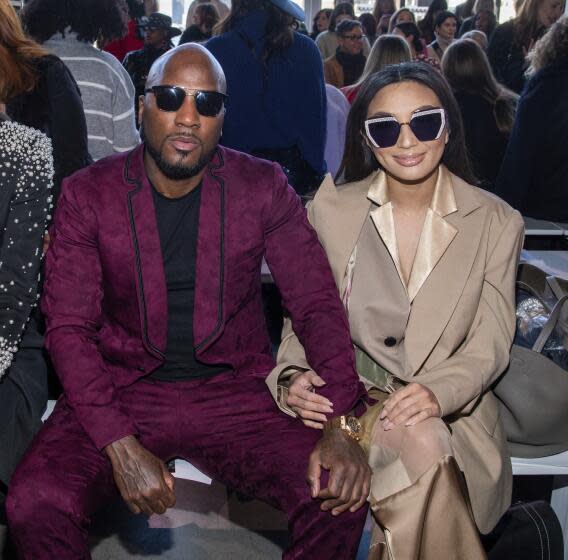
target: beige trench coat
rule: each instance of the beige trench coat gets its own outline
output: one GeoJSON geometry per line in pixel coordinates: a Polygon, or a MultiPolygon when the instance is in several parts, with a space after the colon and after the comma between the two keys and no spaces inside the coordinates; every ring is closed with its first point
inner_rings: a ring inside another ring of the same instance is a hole
{"type": "MultiPolygon", "coordinates": [[[[454,455],[465,477],[476,523],[482,533],[490,532],[510,503],[512,483],[511,463],[499,415],[498,403],[489,388],[507,366],[515,327],[515,280],[517,263],[523,239],[523,223],[521,215],[498,198],[465,182],[441,167],[433,201],[428,212],[405,297],[394,304],[408,307],[409,312],[404,336],[404,356],[400,370],[393,373],[405,382],[415,381],[427,386],[437,397],[450,430],[454,455]]],[[[326,252],[338,287],[344,291],[347,267],[364,226],[370,218],[376,227],[376,242],[384,247],[391,245],[394,232],[384,172],[377,171],[365,179],[336,188],[330,176],[324,181],[308,211],[310,219],[326,252]]],[[[295,414],[285,406],[285,395],[277,383],[295,371],[309,368],[302,346],[287,322],[276,366],[267,379],[267,384],[279,407],[288,414],[295,414]]],[[[383,342],[389,334],[390,325],[377,323],[370,332],[357,323],[359,314],[350,314],[351,333],[359,333],[358,345],[385,367],[386,347],[383,342]]],[[[393,307],[394,286],[381,286],[380,282],[401,282],[392,261],[384,264],[396,272],[361,284],[369,286],[367,297],[376,308],[393,307]],[[380,297],[389,293],[389,301],[380,297]]],[[[389,482],[375,472],[373,481],[383,486],[389,482]]],[[[396,247],[390,247],[396,265],[396,247]]],[[[356,260],[355,271],[359,267],[365,264],[356,260]]]]}

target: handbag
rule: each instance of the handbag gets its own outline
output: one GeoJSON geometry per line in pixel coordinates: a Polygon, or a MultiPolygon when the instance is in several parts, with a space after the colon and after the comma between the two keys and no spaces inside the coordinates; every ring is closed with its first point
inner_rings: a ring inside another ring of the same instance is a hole
{"type": "Polygon", "coordinates": [[[542,457],[560,453],[568,449],[568,353],[566,349],[568,340],[568,330],[563,318],[568,308],[568,289],[565,281],[549,276],[537,267],[527,264],[520,264],[517,284],[517,331],[512,349],[509,366],[492,390],[500,402],[501,416],[512,456],[529,458],[542,457]]]}

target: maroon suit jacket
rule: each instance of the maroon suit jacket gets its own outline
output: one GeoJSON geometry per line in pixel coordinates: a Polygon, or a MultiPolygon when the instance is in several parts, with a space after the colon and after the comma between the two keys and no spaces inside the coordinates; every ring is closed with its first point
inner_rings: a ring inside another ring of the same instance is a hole
{"type": "MultiPolygon", "coordinates": [[[[137,432],[132,420],[120,410],[117,391],[154,371],[163,362],[167,332],[167,291],[153,199],[143,162],[143,146],[129,153],[105,158],[65,180],[51,232],[51,244],[46,259],[46,275],[42,306],[47,322],[46,344],[68,401],[86,432],[99,449],[122,437],[137,432]]],[[[261,301],[261,263],[264,255],[310,362],[327,383],[323,393],[333,401],[336,415],[350,410],[364,391],[356,376],[348,323],[324,252],[299,200],[279,166],[229,149],[218,148],[203,178],[197,247],[194,330],[196,356],[206,364],[230,364],[235,371],[234,384],[240,375],[265,376],[274,366],[261,301]]]]}

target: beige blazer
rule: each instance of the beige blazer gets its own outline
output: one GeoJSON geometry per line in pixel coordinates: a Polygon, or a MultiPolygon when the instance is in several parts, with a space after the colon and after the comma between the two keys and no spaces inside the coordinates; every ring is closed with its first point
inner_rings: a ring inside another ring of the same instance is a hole
{"type": "MultiPolygon", "coordinates": [[[[384,173],[379,170],[363,180],[335,188],[330,175],[324,181],[308,211],[309,217],[327,254],[340,294],[344,295],[353,268],[350,302],[368,302],[348,312],[353,341],[401,380],[419,382],[431,389],[441,405],[443,416],[451,431],[454,455],[465,476],[476,522],[482,533],[490,532],[510,503],[512,479],[510,459],[499,416],[499,407],[490,387],[507,366],[515,327],[515,275],[524,233],[521,215],[498,198],[465,182],[441,167],[432,203],[428,211],[408,285],[404,285],[400,276],[391,207],[384,173]],[[373,233],[376,250],[384,266],[366,262],[358,252],[360,247],[369,255],[369,232],[373,233]]],[[[268,386],[281,409],[291,415],[277,382],[295,371],[309,368],[303,349],[287,321],[278,357],[278,364],[267,379],[268,386]]]]}

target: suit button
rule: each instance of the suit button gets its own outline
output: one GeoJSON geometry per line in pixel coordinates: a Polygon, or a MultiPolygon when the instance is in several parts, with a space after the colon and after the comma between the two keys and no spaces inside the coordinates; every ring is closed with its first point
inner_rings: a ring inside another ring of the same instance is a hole
{"type": "Polygon", "coordinates": [[[386,338],[385,337],[384,343],[387,347],[391,347],[395,345],[397,341],[395,340],[397,339],[391,336],[390,336],[386,338]]]}
{"type": "Polygon", "coordinates": [[[143,373],[147,372],[145,371],[147,370],[143,367],[141,366],[137,368],[138,370],[139,371],[143,373]]]}

